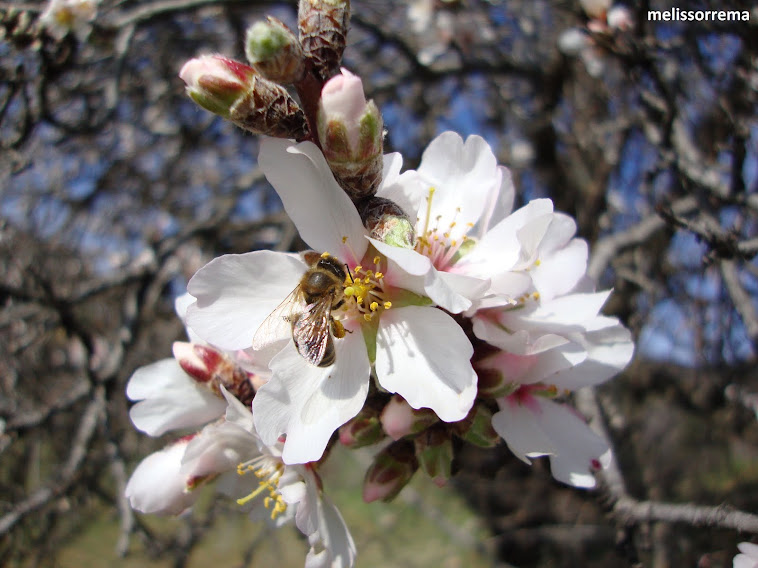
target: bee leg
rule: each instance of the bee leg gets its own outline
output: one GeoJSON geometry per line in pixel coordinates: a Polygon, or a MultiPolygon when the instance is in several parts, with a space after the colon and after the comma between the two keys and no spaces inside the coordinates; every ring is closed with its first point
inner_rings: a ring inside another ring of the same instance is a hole
{"type": "Polygon", "coordinates": [[[349,330],[346,330],[343,324],[338,320],[331,318],[331,332],[333,336],[339,339],[345,337],[346,333],[353,333],[349,330]]]}

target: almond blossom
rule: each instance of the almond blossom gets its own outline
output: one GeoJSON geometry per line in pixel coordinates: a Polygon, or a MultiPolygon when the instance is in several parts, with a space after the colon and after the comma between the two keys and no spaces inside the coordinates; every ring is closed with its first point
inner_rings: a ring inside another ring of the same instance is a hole
{"type": "MultiPolygon", "coordinates": [[[[295,144],[285,140],[263,139],[258,161],[306,243],[319,253],[328,253],[346,266],[349,273],[344,286],[346,301],[330,315],[340,321],[346,332],[344,338],[335,338],[336,364],[323,368],[308,363],[297,351],[288,329],[268,342],[279,350],[270,361],[271,379],[258,392],[252,405],[258,435],[269,445],[286,433],[283,455],[284,463],[305,463],[319,459],[334,431],[360,411],[366,398],[372,372],[383,389],[403,396],[413,408],[430,407],[443,421],[452,422],[466,417],[476,394],[476,375],[469,361],[474,351],[464,332],[451,317],[431,304],[451,310],[446,296],[424,297],[423,270],[413,274],[413,263],[428,260],[414,250],[400,249],[409,260],[402,266],[393,259],[385,257],[383,243],[370,238],[353,203],[336,182],[321,152],[310,142],[295,144]]],[[[249,349],[261,324],[298,285],[308,267],[298,255],[256,250],[248,254],[220,256],[196,273],[187,288],[198,301],[188,309],[188,323],[201,337],[226,350],[249,349]]],[[[384,185],[406,182],[399,174],[399,156],[385,157],[384,185]]]]}
{"type": "Polygon", "coordinates": [[[219,490],[234,498],[256,519],[266,519],[278,526],[293,520],[300,531],[308,537],[311,548],[306,558],[305,566],[352,566],[355,558],[355,547],[351,536],[339,512],[323,495],[317,474],[307,465],[288,466],[281,461],[281,444],[266,446],[255,433],[251,411],[221,386],[227,406],[224,419],[206,426],[203,430],[145,458],[137,468],[127,484],[126,495],[133,508],[146,513],[177,514],[193,504],[197,497],[199,486],[214,479],[219,490]]]}
{"type": "Polygon", "coordinates": [[[476,367],[481,376],[494,374],[504,387],[496,399],[500,410],[492,417],[492,424],[516,456],[529,464],[529,458],[549,455],[553,476],[560,481],[579,487],[593,487],[596,481],[590,472],[603,466],[602,457],[609,449],[606,441],[592,431],[574,410],[557,400],[559,396],[586,386],[594,386],[607,380],[622,370],[629,362],[633,354],[633,343],[629,331],[614,318],[602,316],[599,312],[610,292],[593,292],[585,279],[576,289],[565,296],[546,301],[528,297],[517,305],[480,311],[474,317],[474,334],[499,349],[477,362],[476,367]]]}
{"type": "Polygon", "coordinates": [[[63,39],[69,32],[73,32],[79,41],[85,41],[92,30],[92,21],[96,18],[99,0],[51,0],[40,17],[40,23],[53,37],[59,41],[63,39]]]}

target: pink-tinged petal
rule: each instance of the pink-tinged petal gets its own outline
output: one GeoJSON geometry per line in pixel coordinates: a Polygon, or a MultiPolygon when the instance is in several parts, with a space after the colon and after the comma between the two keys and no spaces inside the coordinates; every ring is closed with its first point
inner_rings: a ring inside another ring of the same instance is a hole
{"type": "Polygon", "coordinates": [[[148,456],[139,464],[127,483],[125,494],[132,508],[143,513],[175,515],[180,513],[192,505],[196,499],[197,492],[186,493],[186,477],[180,474],[181,462],[188,442],[183,440],[148,456]]]}
{"type": "Polygon", "coordinates": [[[502,173],[497,165],[497,161],[488,144],[484,139],[476,135],[469,136],[465,141],[455,132],[444,132],[432,141],[424,152],[418,171],[427,191],[430,186],[435,189],[429,214],[431,224],[436,224],[450,234],[451,240],[459,240],[468,230],[469,226],[475,225],[487,210],[500,188],[502,173]],[[466,189],[465,199],[461,199],[461,187],[466,189]]]}
{"type": "Polygon", "coordinates": [[[311,142],[295,143],[287,140],[272,138],[265,138],[261,141],[258,161],[267,178],[279,195],[286,211],[295,224],[303,240],[316,251],[327,252],[352,265],[359,263],[368,246],[364,237],[366,230],[352,201],[337,183],[320,150],[311,142]]]}
{"type": "Polygon", "coordinates": [[[283,434],[287,435],[281,459],[287,464],[304,463],[320,459],[330,437],[336,429],[358,413],[362,407],[368,393],[370,366],[361,330],[356,328],[344,338],[335,342],[336,364],[325,368],[316,367],[306,362],[299,354],[291,342],[271,361],[272,379],[259,390],[253,402],[253,412],[256,429],[265,443],[272,444],[283,434]]]}
{"type": "Polygon", "coordinates": [[[430,408],[444,421],[450,422],[463,419],[470,409],[476,394],[476,375],[470,362],[473,349],[463,330],[449,315],[438,309],[429,307],[409,306],[387,310],[382,314],[377,335],[377,350],[375,368],[379,383],[390,392],[399,394],[414,408],[430,408]]]}
{"type": "Polygon", "coordinates": [[[504,440],[513,454],[526,463],[532,463],[527,459],[555,453],[557,449],[550,437],[540,426],[537,414],[531,409],[510,400],[506,400],[501,403],[501,410],[493,415],[492,425],[495,430],[504,440]]]}
{"type": "Polygon", "coordinates": [[[574,352],[567,352],[563,349],[555,349],[536,355],[523,356],[503,351],[499,351],[477,363],[477,369],[486,369],[499,371],[508,382],[524,384],[533,384],[538,382],[553,383],[556,373],[569,369],[586,359],[586,353],[570,343],[567,347],[574,347],[574,352]]]}
{"type": "Polygon", "coordinates": [[[539,419],[542,428],[547,432],[557,447],[557,452],[550,457],[552,475],[557,480],[575,487],[590,488],[595,486],[596,482],[594,476],[591,472],[594,464],[599,464],[601,456],[609,450],[607,442],[597,434],[591,430],[584,420],[571,409],[564,405],[547,400],[540,400],[539,403],[543,410],[539,419]]]}
{"type": "Polygon", "coordinates": [[[318,530],[309,536],[309,543],[311,547],[306,557],[305,568],[350,568],[354,565],[356,556],[356,548],[351,535],[338,509],[326,499],[319,499],[319,521],[318,530]]]}
{"type": "Polygon", "coordinates": [[[455,266],[466,266],[466,273],[470,275],[485,278],[510,270],[520,261],[522,244],[518,237],[526,238],[530,233],[520,233],[523,227],[546,215],[552,214],[553,210],[552,200],[547,199],[536,199],[504,219],[485,234],[473,250],[461,259],[455,266]]]}
{"type": "Polygon", "coordinates": [[[187,318],[189,326],[209,343],[230,351],[250,348],[257,329],[264,320],[287,296],[298,284],[307,267],[298,256],[269,251],[256,251],[251,253],[224,255],[213,260],[197,272],[189,282],[188,289],[198,302],[188,307],[187,318]]]}
{"type": "Polygon", "coordinates": [[[588,253],[588,247],[586,241],[579,239],[575,239],[566,246],[553,254],[546,256],[540,253],[541,258],[539,265],[531,269],[530,273],[535,286],[543,301],[547,301],[553,298],[570,292],[584,276],[586,272],[588,253]]]}
{"type": "Polygon", "coordinates": [[[196,427],[215,419],[222,415],[226,406],[225,402],[209,390],[196,384],[181,368],[175,359],[165,359],[136,370],[128,382],[126,392],[128,399],[140,401],[129,410],[130,417],[135,427],[151,436],[159,436],[167,431],[172,430],[196,427]]]}

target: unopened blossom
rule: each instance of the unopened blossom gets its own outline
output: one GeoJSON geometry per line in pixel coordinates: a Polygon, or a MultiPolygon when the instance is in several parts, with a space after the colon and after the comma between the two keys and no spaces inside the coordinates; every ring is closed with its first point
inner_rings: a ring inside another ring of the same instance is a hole
{"type": "Polygon", "coordinates": [[[324,155],[336,179],[342,188],[355,200],[373,195],[381,182],[383,163],[382,153],[384,132],[382,116],[374,102],[366,100],[361,79],[343,68],[340,74],[334,76],[323,86],[318,111],[318,130],[319,138],[324,155]]]}
{"type": "Polygon", "coordinates": [[[71,31],[79,41],[85,41],[92,30],[92,24],[97,14],[98,0],[51,0],[40,17],[39,23],[56,39],[60,41],[71,31]]]}
{"type": "MultiPolygon", "coordinates": [[[[383,244],[369,238],[353,203],[336,182],[321,152],[311,142],[297,144],[275,139],[263,139],[258,163],[278,193],[304,241],[317,252],[327,253],[346,266],[347,275],[343,287],[345,302],[331,313],[346,330],[343,338],[334,337],[335,363],[323,368],[307,362],[294,345],[290,323],[284,321],[279,334],[267,341],[266,349],[279,349],[270,362],[271,380],[258,391],[253,404],[254,418],[259,435],[269,445],[286,433],[283,455],[284,463],[303,463],[319,459],[334,431],[357,414],[366,400],[372,370],[383,389],[400,395],[414,408],[430,408],[444,421],[452,422],[466,417],[476,394],[476,375],[469,361],[474,351],[462,329],[449,315],[431,304],[451,309],[444,299],[426,298],[418,275],[409,273],[377,250],[383,244]]],[[[245,254],[220,256],[199,271],[188,284],[198,302],[188,309],[188,322],[198,335],[227,351],[250,348],[262,323],[299,284],[308,267],[300,256],[263,250],[245,254]]],[[[385,184],[401,183],[406,179],[399,175],[399,156],[385,158],[385,184]]],[[[408,255],[429,262],[414,250],[401,249],[408,255]]]]}
{"type": "Polygon", "coordinates": [[[741,552],[735,556],[733,560],[733,568],[758,568],[758,545],[748,542],[743,542],[738,544],[738,548],[741,552]]]}

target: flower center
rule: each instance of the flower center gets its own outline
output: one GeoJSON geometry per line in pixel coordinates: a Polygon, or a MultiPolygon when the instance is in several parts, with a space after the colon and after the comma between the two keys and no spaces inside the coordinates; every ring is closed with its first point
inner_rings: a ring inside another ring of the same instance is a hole
{"type": "Polygon", "coordinates": [[[457,207],[453,218],[446,227],[440,225],[443,216],[438,215],[432,219],[431,215],[433,198],[436,191],[435,187],[430,187],[428,192],[426,214],[422,230],[418,236],[415,248],[418,253],[428,256],[437,270],[444,270],[454,264],[460,256],[461,248],[472,242],[466,233],[473,227],[473,223],[467,223],[465,231],[456,238],[452,238],[452,231],[457,225],[456,218],[461,209],[457,207]]]}
{"type": "Polygon", "coordinates": [[[383,286],[384,273],[380,271],[382,258],[376,255],[373,259],[374,269],[368,269],[359,264],[346,276],[344,284],[344,293],[349,302],[346,302],[347,310],[354,310],[353,316],[363,317],[365,321],[371,321],[374,316],[391,307],[392,303],[387,298],[383,286]]]}
{"type": "Polygon", "coordinates": [[[260,456],[252,460],[238,464],[237,469],[237,473],[242,476],[251,471],[260,480],[258,488],[253,491],[247,496],[237,500],[238,505],[243,505],[263,494],[267,494],[263,500],[264,505],[267,509],[271,508],[271,519],[274,520],[280,514],[286,512],[287,506],[278,490],[278,484],[284,470],[283,464],[266,456],[260,456]]]}

